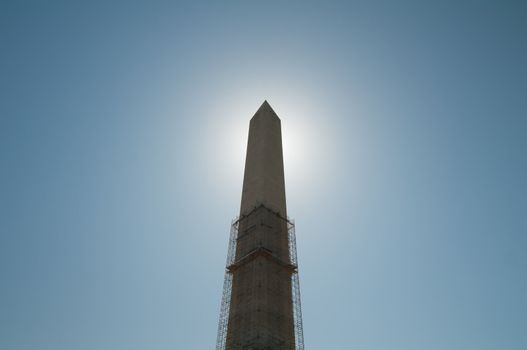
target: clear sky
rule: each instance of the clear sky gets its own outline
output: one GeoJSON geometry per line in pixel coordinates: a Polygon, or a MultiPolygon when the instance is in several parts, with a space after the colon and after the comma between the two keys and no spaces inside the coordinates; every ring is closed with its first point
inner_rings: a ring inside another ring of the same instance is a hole
{"type": "Polygon", "coordinates": [[[0,348],[7,350],[195,350],[214,349],[230,222],[239,211],[248,120],[266,98],[283,121],[288,214],[296,220],[306,349],[415,350],[526,350],[527,338],[527,1],[238,1],[181,3],[176,1],[3,1],[0,7],[0,348]]]}

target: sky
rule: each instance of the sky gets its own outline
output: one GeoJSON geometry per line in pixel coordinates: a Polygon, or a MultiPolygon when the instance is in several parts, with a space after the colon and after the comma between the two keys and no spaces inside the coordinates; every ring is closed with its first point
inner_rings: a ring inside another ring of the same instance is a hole
{"type": "Polygon", "coordinates": [[[216,1],[212,2],[144,1],[0,1],[0,348],[8,350],[189,350],[214,349],[230,225],[239,211],[248,121],[266,98],[282,120],[288,212],[296,227],[306,349],[417,350],[527,350],[527,3],[523,1],[216,1]]]}

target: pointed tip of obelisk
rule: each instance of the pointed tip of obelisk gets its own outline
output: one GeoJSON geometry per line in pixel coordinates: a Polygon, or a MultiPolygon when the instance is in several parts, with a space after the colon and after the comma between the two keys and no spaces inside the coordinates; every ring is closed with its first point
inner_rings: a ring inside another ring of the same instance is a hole
{"type": "Polygon", "coordinates": [[[266,99],[264,101],[259,108],[255,114],[252,119],[253,119],[259,116],[264,116],[277,118],[279,121],[280,119],[276,113],[274,111],[266,99]]]}
{"type": "Polygon", "coordinates": [[[258,111],[265,110],[269,110],[274,112],[272,108],[268,102],[269,101],[265,100],[264,101],[259,108],[258,111]]]}

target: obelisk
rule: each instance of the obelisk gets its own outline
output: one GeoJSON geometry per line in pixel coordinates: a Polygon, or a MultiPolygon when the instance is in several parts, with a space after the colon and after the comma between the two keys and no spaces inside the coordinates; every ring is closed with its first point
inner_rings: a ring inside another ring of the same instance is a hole
{"type": "Polygon", "coordinates": [[[240,215],[237,225],[234,260],[227,270],[232,276],[232,284],[225,344],[226,350],[295,350],[295,327],[292,282],[292,276],[297,271],[290,252],[291,244],[288,232],[290,223],[287,219],[282,142],[280,120],[266,100],[250,121],[241,204],[240,215]]]}

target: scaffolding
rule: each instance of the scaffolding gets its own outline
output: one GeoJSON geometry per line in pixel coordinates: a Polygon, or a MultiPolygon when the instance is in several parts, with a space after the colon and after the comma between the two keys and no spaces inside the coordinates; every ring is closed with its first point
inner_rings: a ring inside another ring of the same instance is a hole
{"type": "Polygon", "coordinates": [[[216,346],[216,350],[225,350],[226,346],[227,334],[232,287],[232,282],[233,278],[232,273],[228,268],[230,266],[234,263],[235,259],[236,247],[238,232],[239,220],[235,219],[231,225],[226,265],[227,267],[225,274],[221,304],[220,315],[216,346]]]}
{"type": "MultiPolygon", "coordinates": [[[[236,261],[236,249],[238,237],[240,219],[235,219],[231,225],[225,274],[221,304],[216,345],[216,350],[227,350],[226,346],[230,307],[233,276],[230,267],[234,265],[236,261]]],[[[295,350],[304,350],[303,326],[302,319],[300,289],[299,282],[295,227],[294,222],[277,214],[281,219],[286,221],[288,234],[288,243],[290,264],[293,268],[293,272],[291,275],[291,290],[293,306],[293,314],[295,345],[295,350]]]]}
{"type": "Polygon", "coordinates": [[[288,226],[288,233],[289,253],[291,264],[295,266],[295,268],[292,274],[292,287],[293,309],[295,336],[295,350],[304,350],[303,325],[302,319],[301,302],[299,279],[297,258],[296,239],[294,222],[287,220],[288,226]]]}

